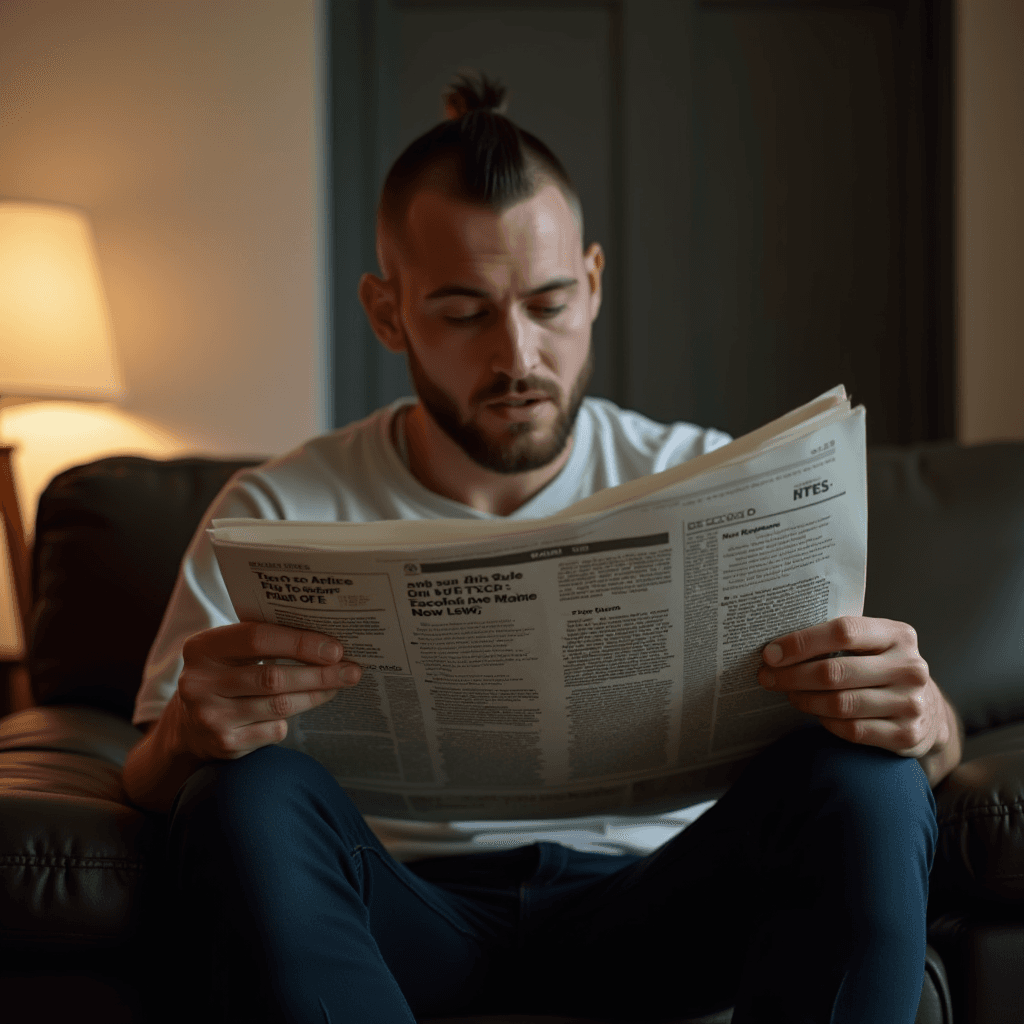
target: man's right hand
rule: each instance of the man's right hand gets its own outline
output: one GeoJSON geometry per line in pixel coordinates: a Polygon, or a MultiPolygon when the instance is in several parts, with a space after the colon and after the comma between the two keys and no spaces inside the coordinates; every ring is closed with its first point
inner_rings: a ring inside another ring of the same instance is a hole
{"type": "Polygon", "coordinates": [[[287,719],[333,698],[339,690],[357,684],[362,670],[355,663],[343,660],[343,646],[329,636],[266,623],[238,623],[196,633],[183,647],[184,665],[178,685],[180,744],[199,760],[238,758],[258,748],[284,740],[288,730],[287,719]],[[301,664],[281,664],[280,659],[301,664]]]}
{"type": "Polygon", "coordinates": [[[270,624],[238,623],[197,633],[184,644],[184,663],[177,689],[158,720],[151,725],[144,739],[130,752],[122,772],[126,790],[135,804],[166,812],[182,784],[203,763],[211,760],[239,758],[258,748],[281,741],[288,733],[288,718],[330,700],[339,690],[358,683],[360,667],[343,659],[343,646],[327,635],[270,624]],[[279,664],[279,658],[298,664],[279,664]]]}

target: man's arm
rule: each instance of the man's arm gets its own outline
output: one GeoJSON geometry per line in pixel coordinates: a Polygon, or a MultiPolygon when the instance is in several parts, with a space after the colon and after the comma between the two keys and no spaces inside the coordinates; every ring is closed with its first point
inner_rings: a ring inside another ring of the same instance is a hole
{"type": "Polygon", "coordinates": [[[151,810],[168,811],[179,788],[198,767],[209,760],[237,758],[263,746],[281,741],[288,734],[287,718],[332,699],[339,689],[358,683],[360,667],[343,659],[342,645],[326,635],[269,624],[237,623],[197,633],[184,646],[184,666],[175,692],[159,718],[128,756],[123,773],[125,789],[134,803],[151,810]],[[302,664],[277,664],[274,659],[288,659],[302,664]]]}
{"type": "Polygon", "coordinates": [[[767,689],[786,693],[793,706],[817,717],[828,731],[853,742],[876,746],[919,760],[933,788],[961,762],[964,732],[956,712],[934,681],[917,647],[917,633],[905,623],[855,616],[846,616],[781,637],[765,647],[758,681],[767,689]]]}

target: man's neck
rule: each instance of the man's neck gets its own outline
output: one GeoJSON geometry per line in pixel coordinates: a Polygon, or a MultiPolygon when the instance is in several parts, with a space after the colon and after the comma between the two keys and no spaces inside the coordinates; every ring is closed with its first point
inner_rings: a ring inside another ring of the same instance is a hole
{"type": "Polygon", "coordinates": [[[535,470],[507,474],[497,473],[479,466],[439,427],[420,403],[407,410],[404,424],[410,471],[423,486],[436,493],[483,512],[505,516],[515,511],[546,486],[561,470],[569,459],[573,441],[571,437],[560,455],[549,464],[535,470]]]}

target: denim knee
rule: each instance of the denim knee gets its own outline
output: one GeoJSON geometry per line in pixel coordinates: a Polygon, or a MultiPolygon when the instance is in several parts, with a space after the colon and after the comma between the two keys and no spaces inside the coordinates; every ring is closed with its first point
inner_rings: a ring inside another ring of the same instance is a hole
{"type": "Polygon", "coordinates": [[[833,735],[823,728],[809,730],[810,771],[832,792],[834,803],[844,805],[850,814],[880,823],[889,821],[894,824],[919,823],[929,846],[929,855],[938,840],[934,798],[925,773],[916,759],[901,756],[878,747],[848,742],[833,735]]]}
{"type": "Polygon", "coordinates": [[[307,755],[285,747],[265,746],[237,759],[212,761],[201,766],[183,785],[172,808],[170,822],[172,848],[197,831],[210,838],[212,833],[231,838],[233,843],[243,839],[277,845],[310,830],[319,833],[330,832],[340,837],[342,846],[377,841],[345,792],[321,764],[307,755]]]}
{"type": "Polygon", "coordinates": [[[816,723],[792,733],[757,756],[746,773],[749,806],[762,808],[759,830],[763,840],[784,846],[796,839],[798,845],[823,841],[836,842],[856,860],[859,856],[877,864],[879,858],[912,860],[925,877],[930,867],[938,836],[934,799],[926,777],[917,761],[882,749],[840,739],[816,723]]]}
{"type": "Polygon", "coordinates": [[[198,768],[183,785],[176,798],[172,815],[187,814],[195,804],[211,800],[236,807],[243,806],[251,800],[273,803],[275,799],[296,786],[303,788],[322,784],[322,776],[327,774],[321,765],[311,758],[294,750],[271,745],[259,748],[242,757],[235,759],[209,761],[198,768]]]}

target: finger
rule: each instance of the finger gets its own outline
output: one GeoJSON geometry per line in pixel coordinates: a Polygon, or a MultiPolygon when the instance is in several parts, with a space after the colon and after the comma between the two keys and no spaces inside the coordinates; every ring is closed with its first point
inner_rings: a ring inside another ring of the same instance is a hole
{"type": "Polygon", "coordinates": [[[264,659],[287,658],[312,664],[329,664],[342,660],[343,646],[331,637],[324,634],[267,623],[235,623],[201,632],[190,638],[184,646],[185,661],[195,664],[239,664],[264,659]]]}
{"type": "Polygon", "coordinates": [[[882,652],[898,645],[916,647],[916,635],[911,627],[905,624],[886,619],[867,618],[862,616],[842,616],[835,619],[787,634],[769,643],[763,650],[763,658],[770,666],[785,666],[842,651],[882,652]]]}
{"type": "Polygon", "coordinates": [[[899,687],[876,687],[865,689],[846,689],[829,692],[796,690],[786,693],[790,703],[799,710],[817,717],[841,720],[864,719],[911,719],[922,715],[922,701],[920,693],[909,688],[899,687]]]}
{"type": "Polygon", "coordinates": [[[228,759],[240,757],[258,748],[281,742],[287,737],[288,725],[286,720],[279,719],[274,721],[260,722],[238,727],[227,732],[220,738],[218,751],[215,756],[228,759]]]}
{"type": "Polygon", "coordinates": [[[237,723],[237,727],[289,718],[323,704],[334,698],[340,690],[326,690],[284,692],[265,697],[245,697],[234,699],[231,711],[237,723]]]}
{"type": "Polygon", "coordinates": [[[758,671],[758,681],[766,689],[781,692],[804,690],[815,691],[857,689],[875,687],[904,686],[915,689],[927,685],[929,679],[928,664],[916,653],[911,655],[901,651],[889,650],[881,654],[849,655],[821,658],[780,667],[761,666],[758,671]]]}
{"type": "Polygon", "coordinates": [[[879,747],[904,757],[921,757],[929,751],[933,741],[926,733],[921,723],[916,721],[905,722],[891,719],[844,719],[820,718],[821,724],[832,733],[851,742],[879,747]]]}
{"type": "Polygon", "coordinates": [[[341,661],[329,665],[319,666],[265,662],[223,669],[217,674],[216,691],[219,697],[235,699],[253,696],[272,697],[294,693],[340,689],[355,685],[361,677],[361,668],[353,662],[341,661]]]}

